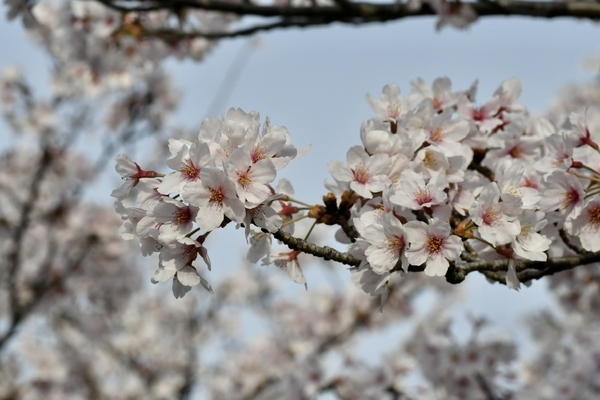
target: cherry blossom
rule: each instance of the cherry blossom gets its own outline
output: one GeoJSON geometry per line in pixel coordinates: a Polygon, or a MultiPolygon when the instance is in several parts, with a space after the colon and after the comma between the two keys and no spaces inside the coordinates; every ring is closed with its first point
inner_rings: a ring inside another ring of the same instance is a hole
{"type": "Polygon", "coordinates": [[[391,164],[389,157],[384,154],[378,154],[370,156],[359,146],[354,146],[347,152],[347,164],[337,161],[331,161],[328,165],[329,171],[336,180],[340,182],[348,182],[351,189],[360,195],[365,198],[372,198],[372,192],[380,192],[389,181],[387,174],[390,170],[391,164]]]}
{"type": "Polygon", "coordinates": [[[407,170],[402,173],[394,194],[390,198],[390,202],[415,210],[433,206],[441,203],[446,200],[447,196],[445,192],[447,185],[447,181],[444,174],[439,174],[435,177],[430,179],[426,185],[424,178],[420,175],[411,170],[407,170]]]}
{"type": "Polygon", "coordinates": [[[375,113],[386,121],[390,121],[395,123],[411,109],[411,97],[405,97],[401,95],[399,86],[395,84],[383,86],[381,99],[376,99],[367,93],[366,97],[367,101],[375,113]]]}
{"type": "Polygon", "coordinates": [[[455,260],[459,257],[463,247],[462,243],[459,237],[451,234],[450,226],[445,222],[435,218],[428,224],[421,221],[411,221],[404,225],[404,229],[407,235],[410,246],[406,252],[406,256],[410,265],[419,265],[426,264],[424,273],[429,276],[444,276],[449,266],[449,261],[455,260]]]}
{"type": "Polygon", "coordinates": [[[484,187],[479,196],[472,204],[469,213],[473,221],[478,227],[478,231],[482,238],[493,245],[500,244],[505,244],[510,242],[520,233],[520,226],[518,220],[511,220],[504,211],[504,205],[499,202],[500,198],[500,192],[496,183],[489,183],[484,187]]]}
{"type": "Polygon", "coordinates": [[[408,261],[405,254],[405,249],[408,245],[406,235],[399,220],[394,216],[388,213],[384,215],[377,224],[370,225],[360,230],[361,235],[369,242],[370,246],[365,250],[365,254],[370,265],[373,271],[379,274],[382,274],[398,268],[407,271],[408,265],[408,261]]]}
{"type": "Polygon", "coordinates": [[[596,198],[592,199],[588,199],[578,217],[573,220],[572,229],[573,234],[580,238],[583,248],[589,251],[600,251],[600,242],[598,238],[600,234],[600,198],[596,198]]]}
{"type": "Polygon", "coordinates": [[[557,210],[568,219],[576,218],[580,213],[583,207],[585,194],[581,183],[578,178],[570,174],[560,170],[556,170],[545,178],[545,188],[542,193],[542,197],[539,202],[543,211],[553,211],[557,210]]]}
{"type": "Polygon", "coordinates": [[[196,219],[198,226],[203,230],[210,231],[220,226],[225,216],[234,221],[242,224],[245,214],[244,205],[237,196],[237,194],[234,183],[230,180],[224,172],[215,168],[208,167],[203,169],[200,176],[200,181],[192,182],[188,182],[183,188],[182,193],[182,197],[191,204],[199,208],[196,219]]]}

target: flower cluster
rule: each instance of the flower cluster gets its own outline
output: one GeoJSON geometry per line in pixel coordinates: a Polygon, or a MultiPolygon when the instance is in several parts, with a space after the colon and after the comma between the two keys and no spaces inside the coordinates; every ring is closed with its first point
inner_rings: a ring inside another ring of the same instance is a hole
{"type": "Polygon", "coordinates": [[[203,121],[197,140],[193,142],[173,139],[169,141],[170,158],[165,162],[172,172],[164,175],[154,171],[145,171],[127,155],[121,154],[116,157],[116,170],[125,181],[122,186],[112,192],[112,196],[116,197],[115,208],[124,220],[120,233],[124,239],[139,239],[142,254],[147,255],[159,252],[159,266],[151,279],[155,283],[173,279],[173,292],[176,297],[182,297],[195,285],[202,284],[208,291],[212,291],[211,286],[201,275],[195,262],[199,254],[210,271],[211,263],[204,243],[209,233],[232,222],[245,227],[247,238],[252,224],[270,234],[278,231],[283,222],[281,215],[290,215],[289,209],[278,213],[271,204],[283,196],[271,186],[278,172],[300,153],[290,142],[290,135],[285,127],[274,125],[267,119],[261,130],[259,113],[253,112],[247,113],[239,109],[230,109],[222,119],[208,118],[203,121]],[[139,206],[129,206],[123,201],[133,197],[139,206]]]}
{"type": "MultiPolygon", "coordinates": [[[[504,270],[506,283],[510,288],[519,289],[518,264],[524,261],[545,261],[554,237],[566,236],[571,247],[580,245],[579,253],[600,251],[600,221],[600,128],[597,114],[585,109],[570,113],[557,127],[547,119],[531,117],[525,107],[517,102],[521,89],[519,81],[514,78],[503,82],[488,101],[481,105],[475,103],[476,83],[466,92],[452,92],[449,78],[437,78],[431,87],[420,79],[412,83],[412,92],[404,97],[396,84],[386,85],[379,100],[367,94],[367,101],[377,116],[362,123],[360,135],[363,146],[354,146],[348,151],[346,162],[331,161],[328,168],[335,181],[326,181],[325,186],[338,196],[355,195],[351,221],[358,235],[347,230],[335,236],[350,244],[349,253],[362,261],[354,271],[354,282],[368,294],[386,296],[386,282],[394,271],[408,271],[410,266],[424,268],[425,275],[445,276],[451,263],[459,266],[465,260],[508,259],[508,271],[504,270]]],[[[554,246],[565,246],[562,241],[554,246]]]]}
{"type": "MultiPolygon", "coordinates": [[[[199,253],[210,267],[204,241],[209,232],[232,221],[244,226],[251,245],[247,260],[285,268],[296,283],[307,283],[298,263],[298,254],[311,250],[305,242],[313,231],[311,227],[303,241],[289,236],[299,209],[291,203],[296,201],[310,211],[305,215],[320,223],[342,226],[335,238],[349,246],[343,262],[355,266],[352,281],[370,295],[387,296],[387,283],[394,272],[424,271],[427,276],[447,276],[450,268],[462,268],[467,262],[505,260],[504,268],[495,268],[493,278],[515,289],[528,280],[522,273],[526,262],[546,262],[553,243],[555,254],[600,252],[600,183],[600,135],[596,113],[588,109],[570,113],[559,124],[530,116],[525,107],[517,102],[521,89],[518,79],[504,81],[489,100],[479,106],[475,101],[477,84],[466,91],[452,92],[449,78],[437,78],[431,87],[421,79],[412,83],[412,92],[404,97],[396,84],[385,86],[380,100],[367,94],[367,100],[377,117],[364,121],[360,133],[362,145],[349,148],[346,161],[329,161],[328,168],[334,180],[325,182],[331,192],[324,197],[325,207],[312,205],[293,199],[290,183],[282,179],[276,189],[271,185],[278,171],[299,154],[285,128],[271,125],[267,120],[260,135],[258,114],[231,109],[223,119],[205,119],[196,142],[170,140],[168,166],[175,171],[167,175],[143,170],[126,156],[117,156],[117,171],[128,181],[112,195],[123,201],[136,186],[139,208],[126,207],[117,201],[117,209],[125,220],[123,235],[127,238],[139,237],[144,255],[160,251],[160,266],[152,280],[161,282],[174,276],[174,288],[177,298],[199,282],[211,289],[192,264],[199,253]],[[271,251],[272,233],[292,249],[281,253],[271,251]]],[[[335,258],[330,248],[310,253],[326,259],[335,258]]]]}

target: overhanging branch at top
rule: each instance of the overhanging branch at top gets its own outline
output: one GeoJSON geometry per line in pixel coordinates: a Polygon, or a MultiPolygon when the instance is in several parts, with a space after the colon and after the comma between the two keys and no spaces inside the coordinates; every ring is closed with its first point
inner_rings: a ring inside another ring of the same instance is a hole
{"type": "Polygon", "coordinates": [[[257,4],[246,0],[238,3],[219,0],[157,0],[144,2],[128,0],[98,0],[109,7],[124,12],[144,12],[164,10],[172,10],[175,14],[185,9],[192,9],[228,13],[240,16],[250,16],[280,19],[264,24],[259,24],[241,29],[220,32],[204,31],[191,31],[183,29],[171,29],[149,30],[143,32],[143,36],[152,36],[174,41],[187,38],[202,37],[213,39],[250,35],[256,32],[293,27],[304,27],[324,25],[334,22],[357,25],[398,20],[406,18],[438,15],[442,18],[461,18],[461,13],[466,7],[475,17],[504,16],[523,16],[539,18],[554,18],[561,17],[600,20],[600,3],[588,1],[556,2],[546,1],[493,1],[487,0],[465,3],[440,1],[436,7],[426,3],[416,6],[397,2],[376,4],[366,2],[338,1],[330,5],[318,5],[315,0],[309,5],[296,6],[288,4],[280,5],[271,5],[257,4]]]}

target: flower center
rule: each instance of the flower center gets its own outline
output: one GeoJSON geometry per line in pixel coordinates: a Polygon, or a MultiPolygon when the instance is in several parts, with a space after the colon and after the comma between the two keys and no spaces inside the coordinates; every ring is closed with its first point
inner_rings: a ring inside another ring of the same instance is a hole
{"type": "Polygon", "coordinates": [[[589,209],[588,212],[589,224],[593,226],[594,227],[600,227],[600,204],[597,205],[589,209]]]}
{"type": "Polygon", "coordinates": [[[191,220],[191,213],[189,207],[182,207],[184,208],[179,208],[176,213],[174,223],[177,225],[185,224],[191,220]]]}
{"type": "Polygon", "coordinates": [[[552,162],[553,165],[557,167],[563,164],[564,161],[568,158],[570,157],[568,156],[570,155],[557,153],[552,162]]]}
{"type": "Polygon", "coordinates": [[[251,178],[249,176],[249,169],[251,168],[249,168],[244,172],[239,172],[237,173],[238,177],[238,183],[243,187],[245,187],[251,184],[252,182],[251,178]]]}
{"type": "Polygon", "coordinates": [[[211,195],[209,201],[211,203],[213,203],[222,204],[225,196],[224,195],[221,188],[213,189],[211,187],[210,191],[211,195]]]}
{"type": "Polygon", "coordinates": [[[438,160],[437,160],[434,152],[427,150],[425,152],[425,156],[423,160],[423,163],[426,168],[433,170],[438,170],[439,168],[439,164],[438,160]]]}
{"type": "Polygon", "coordinates": [[[251,158],[253,163],[255,163],[261,160],[268,158],[268,154],[266,148],[258,146],[251,153],[251,158]]]}
{"type": "Polygon", "coordinates": [[[361,164],[354,172],[354,180],[359,183],[363,184],[367,183],[371,176],[371,175],[368,170],[366,170],[361,164]]]}
{"type": "Polygon", "coordinates": [[[571,190],[566,193],[565,192],[563,203],[563,208],[567,208],[572,205],[576,204],[580,199],[580,198],[579,194],[576,189],[572,188],[571,189],[571,190]]]}
{"type": "Polygon", "coordinates": [[[185,161],[184,161],[179,170],[184,177],[186,179],[190,181],[197,180],[198,177],[200,173],[200,169],[195,166],[191,161],[192,160],[187,160],[185,161]]]}
{"type": "Polygon", "coordinates": [[[426,247],[429,253],[437,253],[442,250],[443,239],[435,236],[429,236],[426,243],[426,247]]]}
{"type": "Polygon", "coordinates": [[[427,188],[418,188],[415,194],[415,200],[417,204],[422,205],[428,203],[430,203],[433,199],[432,195],[431,194],[427,188]]]}
{"type": "Polygon", "coordinates": [[[518,145],[514,145],[508,152],[508,156],[509,155],[513,158],[520,158],[523,153],[523,152],[522,148],[518,145]]]}
{"type": "Polygon", "coordinates": [[[434,128],[430,133],[430,141],[434,143],[438,143],[442,141],[444,139],[444,135],[441,128],[437,127],[439,128],[434,128]]]}
{"type": "Polygon", "coordinates": [[[388,117],[389,117],[393,119],[397,119],[400,115],[400,105],[394,102],[390,102],[387,107],[388,117]]]}
{"type": "Polygon", "coordinates": [[[391,252],[396,253],[400,253],[405,247],[405,242],[403,237],[401,236],[394,236],[388,243],[388,248],[391,252]]]}
{"type": "Polygon", "coordinates": [[[490,226],[494,224],[494,222],[501,218],[501,216],[494,207],[491,207],[483,213],[482,217],[483,223],[490,226]]]}

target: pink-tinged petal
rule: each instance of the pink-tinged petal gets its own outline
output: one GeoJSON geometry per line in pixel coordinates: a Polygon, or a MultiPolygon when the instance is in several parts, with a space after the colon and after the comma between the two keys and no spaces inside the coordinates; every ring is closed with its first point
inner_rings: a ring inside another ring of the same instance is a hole
{"type": "Polygon", "coordinates": [[[244,204],[237,198],[229,198],[224,200],[224,206],[223,211],[226,216],[232,220],[239,223],[243,223],[246,213],[244,204]]]}
{"type": "Polygon", "coordinates": [[[510,259],[508,264],[508,268],[506,276],[506,283],[509,288],[513,289],[518,291],[520,288],[520,282],[516,274],[516,264],[514,260],[510,259]]]}
{"type": "Polygon", "coordinates": [[[257,213],[257,215],[253,216],[253,220],[258,227],[263,228],[272,233],[276,232],[281,227],[282,223],[282,218],[278,215],[274,209],[268,206],[261,206],[262,212],[257,213]]]}
{"type": "Polygon", "coordinates": [[[372,192],[381,192],[386,186],[390,184],[390,180],[388,176],[386,175],[378,175],[371,177],[366,183],[366,187],[372,192]]]}
{"type": "Polygon", "coordinates": [[[185,185],[181,191],[181,197],[187,202],[191,205],[202,208],[208,205],[210,197],[210,192],[207,188],[203,186],[202,182],[198,181],[194,182],[189,182],[185,185]]]}
{"type": "Polygon", "coordinates": [[[214,294],[213,288],[212,287],[207,280],[200,276],[200,283],[209,293],[214,294]]]}
{"type": "Polygon", "coordinates": [[[144,237],[149,236],[152,231],[157,229],[156,227],[156,223],[155,219],[151,218],[152,217],[144,216],[138,223],[136,228],[136,232],[137,236],[142,237],[144,237]]]}
{"type": "Polygon", "coordinates": [[[403,226],[404,230],[408,237],[409,243],[420,243],[424,244],[427,239],[427,224],[421,221],[410,221],[403,226]]]}
{"type": "Polygon", "coordinates": [[[223,183],[230,180],[223,171],[217,168],[208,167],[201,170],[200,174],[200,178],[203,184],[207,188],[214,188],[222,186],[223,183]]]}
{"type": "Polygon", "coordinates": [[[449,264],[448,260],[443,257],[441,253],[433,254],[429,257],[427,262],[425,270],[425,274],[429,276],[444,276],[448,270],[449,264]]]}
{"type": "Polygon", "coordinates": [[[353,180],[354,176],[350,168],[344,163],[340,161],[336,160],[328,161],[328,169],[332,176],[337,180],[341,182],[349,182],[353,180]]]}
{"type": "Polygon", "coordinates": [[[386,241],[386,236],[381,226],[382,225],[370,225],[363,229],[361,228],[361,236],[366,239],[369,243],[381,245],[386,241]]]}
{"type": "Polygon", "coordinates": [[[137,181],[133,180],[126,180],[119,188],[115,189],[111,192],[111,197],[114,197],[118,199],[118,200],[122,200],[126,198],[129,194],[137,181]]]}
{"type": "Polygon", "coordinates": [[[209,272],[211,269],[211,261],[209,257],[207,249],[204,247],[202,246],[198,248],[198,252],[206,264],[208,268],[209,272]]]}
{"type": "Polygon", "coordinates": [[[460,255],[464,247],[461,239],[458,236],[452,235],[447,238],[444,241],[442,252],[442,255],[449,260],[456,260],[460,255]]]}
{"type": "Polygon", "coordinates": [[[183,179],[183,175],[178,172],[174,172],[169,174],[164,177],[162,183],[158,187],[158,192],[164,195],[167,195],[171,193],[178,192],[183,186],[187,181],[183,179]]]}
{"type": "Polygon", "coordinates": [[[271,183],[275,179],[276,175],[276,170],[273,162],[269,159],[258,161],[258,162],[252,165],[251,170],[251,175],[254,182],[266,184],[271,183]]]}
{"type": "Polygon", "coordinates": [[[347,164],[351,169],[355,169],[356,166],[362,163],[367,161],[369,157],[362,146],[353,146],[348,150],[347,155],[347,164]]]}
{"type": "Polygon", "coordinates": [[[412,246],[405,253],[410,265],[420,266],[427,261],[429,254],[423,247],[412,248],[412,246]]]}
{"type": "Polygon", "coordinates": [[[172,278],[177,271],[174,269],[162,267],[159,267],[154,273],[151,279],[151,282],[155,284],[160,282],[164,282],[172,278]]]}
{"type": "Polygon", "coordinates": [[[370,190],[368,190],[367,186],[364,184],[359,183],[355,181],[351,181],[350,184],[350,188],[360,196],[367,199],[371,199],[373,196],[370,190]]]}
{"type": "Polygon", "coordinates": [[[394,254],[387,249],[383,248],[375,248],[374,246],[370,246],[365,253],[367,255],[367,259],[371,266],[374,272],[380,275],[388,272],[394,267],[398,260],[398,254],[394,254]]]}
{"type": "Polygon", "coordinates": [[[302,270],[298,262],[293,261],[289,262],[288,261],[287,270],[289,275],[295,283],[304,284],[306,285],[306,279],[303,274],[302,270]]]}
{"type": "Polygon", "coordinates": [[[191,290],[191,286],[186,286],[182,284],[178,281],[176,277],[174,277],[173,282],[172,289],[173,295],[177,298],[182,298],[191,290]]]}
{"type": "Polygon", "coordinates": [[[211,205],[199,209],[196,219],[196,224],[197,222],[199,228],[205,231],[211,231],[219,227],[223,220],[223,215],[224,215],[222,207],[215,205],[211,205]]]}
{"type": "Polygon", "coordinates": [[[116,163],[115,168],[116,172],[123,178],[129,177],[137,172],[137,167],[129,155],[123,154],[118,154],[115,158],[116,163]]]}
{"type": "MultiPolygon", "coordinates": [[[[269,189],[266,185],[260,184],[252,184],[245,188],[247,189],[244,192],[245,196],[243,196],[246,202],[252,205],[257,205],[265,201],[271,194],[269,189]]],[[[240,192],[240,197],[242,197],[241,194],[240,192]]]]}
{"type": "Polygon", "coordinates": [[[189,286],[195,286],[199,284],[201,279],[199,274],[196,269],[190,266],[186,266],[177,272],[177,278],[182,285],[189,286]]]}
{"type": "Polygon", "coordinates": [[[374,175],[387,175],[391,168],[391,160],[387,154],[376,154],[368,158],[366,162],[366,168],[374,175]]]}

